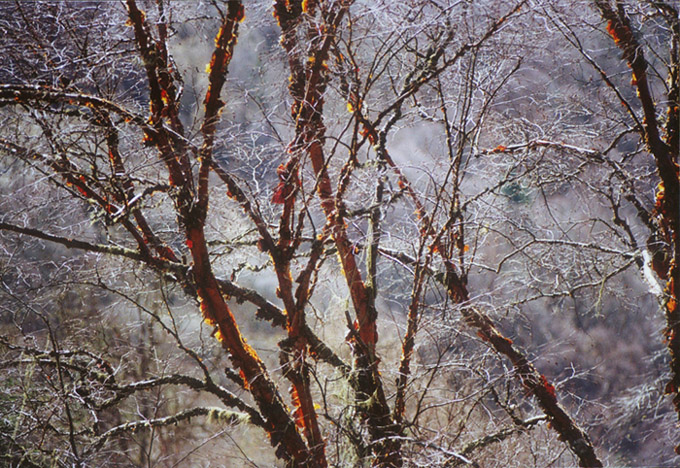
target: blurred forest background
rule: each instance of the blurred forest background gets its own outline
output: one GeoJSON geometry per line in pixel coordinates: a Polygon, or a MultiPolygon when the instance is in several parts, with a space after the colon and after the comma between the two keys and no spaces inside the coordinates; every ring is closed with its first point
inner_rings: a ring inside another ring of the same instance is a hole
{"type": "Polygon", "coordinates": [[[678,174],[679,5],[672,1],[603,0],[221,1],[128,0],[124,1],[0,1],[0,443],[0,465],[9,467],[424,466],[534,467],[595,466],[677,466],[680,359],[680,324],[674,307],[680,290],[678,174]]]}

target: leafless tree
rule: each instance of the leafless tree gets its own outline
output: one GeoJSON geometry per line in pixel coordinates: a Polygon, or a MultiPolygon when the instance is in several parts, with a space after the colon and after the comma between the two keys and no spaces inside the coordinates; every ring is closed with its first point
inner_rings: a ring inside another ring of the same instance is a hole
{"type": "Polygon", "coordinates": [[[589,354],[570,351],[567,341],[573,332],[599,343],[612,339],[609,312],[647,286],[664,304],[672,373],[666,390],[677,395],[674,327],[678,212],[678,20],[672,4],[586,3],[578,13],[557,2],[418,2],[277,1],[273,3],[134,1],[122,2],[13,2],[0,5],[5,57],[0,67],[2,291],[2,365],[8,374],[1,403],[0,447],[9,466],[161,466],[241,462],[293,466],[528,465],[573,464],[599,466],[623,452],[597,424],[616,420],[611,407],[595,398],[625,397],[614,367],[597,374],[607,347],[589,354]],[[550,78],[540,74],[557,58],[582,67],[587,84],[549,88],[550,78]],[[591,52],[602,42],[619,48],[636,77],[632,86],[616,74],[617,60],[591,52]],[[597,394],[584,384],[596,375],[612,384],[612,392],[597,394]],[[661,124],[655,105],[669,111],[661,124]],[[527,327],[552,337],[526,335],[527,327]],[[591,439],[577,421],[595,431],[591,439]]]}

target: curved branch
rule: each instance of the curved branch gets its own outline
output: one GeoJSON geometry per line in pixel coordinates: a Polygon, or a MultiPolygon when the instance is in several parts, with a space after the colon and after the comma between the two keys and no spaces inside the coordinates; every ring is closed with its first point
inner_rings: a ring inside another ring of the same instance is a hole
{"type": "Polygon", "coordinates": [[[555,388],[513,344],[511,340],[503,336],[497,329],[489,317],[479,310],[471,308],[463,310],[463,319],[477,331],[478,336],[493,347],[498,352],[504,355],[511,361],[522,384],[536,399],[554,429],[569,446],[573,452],[577,456],[582,467],[602,467],[603,465],[595,453],[594,448],[587,434],[576,424],[557,400],[555,388]]]}
{"type": "Polygon", "coordinates": [[[86,453],[91,453],[99,451],[108,439],[117,435],[128,432],[133,433],[139,430],[147,430],[154,428],[175,425],[183,421],[188,421],[192,418],[200,416],[205,416],[225,424],[240,424],[250,422],[248,415],[227,411],[220,408],[204,407],[196,407],[170,416],[142,421],[129,422],[110,429],[98,437],[87,450],[86,453]]]}

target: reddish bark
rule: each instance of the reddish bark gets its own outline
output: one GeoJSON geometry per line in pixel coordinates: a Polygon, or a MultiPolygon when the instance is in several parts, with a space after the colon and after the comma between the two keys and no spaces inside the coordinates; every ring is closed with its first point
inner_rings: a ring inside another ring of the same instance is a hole
{"type": "Polygon", "coordinates": [[[199,151],[200,162],[197,188],[195,192],[191,170],[184,170],[189,167],[187,153],[175,152],[162,125],[162,117],[168,114],[171,118],[176,106],[169,74],[165,74],[167,67],[156,59],[158,47],[154,48],[153,41],[143,14],[137,9],[134,0],[128,0],[128,9],[140,52],[145,61],[151,96],[151,122],[158,122],[156,134],[149,136],[152,143],[157,146],[170,172],[170,183],[178,188],[177,201],[180,222],[185,228],[187,243],[193,259],[192,269],[196,291],[205,321],[216,327],[216,336],[226,351],[230,353],[233,364],[238,369],[243,380],[243,386],[249,390],[263,415],[272,444],[277,448],[277,456],[299,466],[324,466],[316,456],[310,456],[310,450],[298,432],[283,401],[256,353],[245,341],[223,296],[212,269],[204,231],[209,199],[209,173],[211,168],[215,127],[220,109],[225,105],[219,98],[224,84],[237,34],[237,26],[244,16],[242,3],[238,0],[229,0],[227,13],[224,17],[215,41],[216,46],[210,62],[209,83],[205,98],[205,115],[202,127],[203,143],[199,151]]]}
{"type": "Polygon", "coordinates": [[[516,373],[522,384],[536,399],[539,405],[548,417],[551,427],[560,434],[560,439],[567,443],[579,460],[581,467],[603,467],[602,463],[598,458],[587,435],[571,418],[557,400],[554,386],[542,375],[536,369],[520,351],[516,349],[511,340],[503,336],[495,327],[493,323],[486,315],[475,309],[468,309],[462,313],[467,323],[478,330],[478,335],[498,352],[506,356],[512,363],[516,373]]]}
{"type": "MultiPolygon", "coordinates": [[[[579,459],[581,466],[588,467],[597,467],[602,466],[587,435],[572,419],[558,402],[554,386],[545,378],[513,344],[511,340],[498,331],[489,317],[479,311],[464,307],[460,310],[466,323],[476,329],[478,336],[491,345],[496,351],[505,356],[511,361],[523,385],[538,401],[539,405],[551,422],[552,427],[560,434],[560,438],[567,443],[579,459]]],[[[382,157],[394,170],[399,177],[400,187],[409,195],[416,207],[422,235],[426,237],[432,236],[431,251],[439,253],[442,258],[445,268],[444,285],[453,302],[458,304],[466,302],[469,298],[465,276],[460,273],[453,260],[449,258],[441,241],[441,236],[449,226],[445,226],[437,233],[433,228],[430,218],[408,180],[400,171],[387,152],[383,149],[382,157]]],[[[365,119],[361,118],[365,133],[374,145],[379,142],[378,134],[373,125],[365,119]]],[[[415,327],[415,318],[409,317],[409,327],[415,327]]],[[[405,343],[404,352],[406,357],[410,347],[405,343]]]]}
{"type": "Polygon", "coordinates": [[[217,336],[225,350],[231,354],[234,366],[240,369],[244,382],[244,386],[249,389],[266,421],[266,427],[273,446],[280,446],[276,454],[284,459],[293,460],[301,466],[309,465],[309,450],[297,431],[291,421],[289,413],[261,361],[253,349],[244,341],[233,316],[224,300],[210,266],[209,257],[202,226],[187,228],[187,239],[191,241],[191,251],[194,261],[193,272],[198,296],[201,303],[201,309],[207,323],[214,325],[218,331],[217,336]]]}
{"type": "MultiPolygon", "coordinates": [[[[377,466],[401,466],[399,434],[392,421],[378,372],[374,349],[378,339],[376,324],[377,314],[368,293],[355,257],[355,250],[347,235],[343,214],[342,199],[334,197],[323,151],[323,141],[325,129],[322,119],[323,109],[323,96],[327,82],[327,69],[325,64],[335,33],[350,3],[336,3],[326,14],[324,21],[325,27],[318,30],[311,27],[308,33],[313,47],[305,66],[299,54],[301,48],[297,42],[296,29],[301,22],[303,5],[296,2],[276,1],[275,6],[275,15],[282,30],[281,44],[287,53],[291,73],[289,91],[294,100],[291,112],[296,124],[295,138],[289,147],[291,158],[279,169],[281,181],[274,194],[274,201],[284,201],[284,207],[281,219],[281,238],[289,233],[283,230],[292,223],[292,207],[297,189],[297,172],[302,154],[308,154],[317,182],[317,190],[327,222],[327,227],[338,251],[338,256],[356,314],[356,333],[351,333],[350,342],[354,343],[357,375],[352,384],[361,402],[359,406],[373,441],[372,450],[377,455],[373,463],[377,466]]],[[[306,14],[313,14],[315,5],[308,2],[306,14]]]]}
{"type": "MultiPolygon", "coordinates": [[[[669,73],[667,115],[667,126],[664,139],[657,118],[657,107],[652,96],[647,72],[648,64],[644,54],[644,49],[637,39],[624,7],[621,5],[615,10],[606,0],[596,0],[596,4],[600,11],[602,18],[607,21],[607,30],[623,54],[623,58],[631,69],[633,85],[637,88],[637,95],[644,115],[643,126],[639,131],[655,161],[660,180],[655,207],[652,214],[659,232],[653,232],[652,236],[661,239],[670,246],[669,259],[663,259],[661,254],[656,252],[651,265],[659,277],[666,280],[664,307],[666,318],[666,327],[665,336],[671,359],[671,377],[666,386],[665,392],[672,395],[675,409],[680,418],[680,312],[676,306],[680,296],[680,172],[678,165],[678,125],[680,112],[678,102],[678,91],[680,87],[678,72],[678,43],[680,39],[680,27],[677,10],[668,5],[671,10],[670,20],[672,41],[669,73]]],[[[675,450],[680,454],[680,444],[675,450]]]]}

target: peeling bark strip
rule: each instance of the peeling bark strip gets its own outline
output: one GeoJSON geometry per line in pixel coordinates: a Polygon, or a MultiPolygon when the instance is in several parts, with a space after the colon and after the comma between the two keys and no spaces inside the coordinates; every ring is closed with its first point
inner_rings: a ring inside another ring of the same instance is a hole
{"type": "Polygon", "coordinates": [[[217,327],[216,336],[226,350],[231,353],[234,366],[240,369],[245,387],[249,389],[267,423],[266,429],[271,438],[272,445],[277,447],[277,456],[284,459],[294,461],[304,467],[308,457],[308,449],[298,433],[286,407],[277,391],[276,387],[269,377],[263,364],[253,349],[244,341],[233,316],[220,291],[211,269],[206,243],[202,227],[194,227],[187,230],[187,239],[192,242],[190,248],[194,262],[194,276],[202,312],[207,323],[217,327]]]}
{"type": "MultiPolygon", "coordinates": [[[[154,132],[148,132],[144,140],[157,147],[169,170],[169,178],[171,185],[178,185],[192,184],[191,170],[187,154],[183,151],[183,144],[174,140],[163,124],[163,117],[169,117],[172,122],[178,122],[177,111],[179,104],[176,100],[172,78],[168,71],[169,65],[163,61],[162,49],[153,38],[144,13],[138,9],[135,0],[127,0],[126,5],[128,10],[129,24],[134,28],[135,41],[146,71],[150,100],[150,113],[149,122],[154,132]]],[[[183,136],[183,130],[180,124],[174,131],[183,136]]]]}
{"type": "Polygon", "coordinates": [[[298,46],[293,28],[297,27],[302,10],[281,1],[275,3],[275,14],[282,29],[282,45],[287,52],[291,74],[289,90],[295,101],[292,107],[292,116],[297,124],[295,137],[289,148],[292,156],[282,169],[282,185],[276,191],[283,191],[286,205],[294,201],[298,181],[296,172],[303,151],[308,154],[315,174],[318,180],[317,190],[335,243],[357,317],[359,335],[364,343],[369,349],[374,350],[377,341],[376,320],[376,312],[368,307],[368,294],[356,261],[353,248],[347,235],[340,207],[335,205],[342,201],[334,199],[330,179],[326,170],[323,149],[323,140],[325,129],[322,119],[323,111],[323,95],[328,81],[326,61],[335,32],[341,23],[349,4],[341,6],[337,4],[326,20],[326,29],[324,35],[312,39],[316,47],[311,51],[309,59],[304,66],[297,52],[298,46]]]}
{"type": "MultiPolygon", "coordinates": [[[[245,341],[227,304],[212,270],[204,229],[208,206],[209,171],[211,167],[216,122],[224,103],[219,99],[226,77],[238,31],[238,23],[245,17],[241,0],[230,0],[215,41],[216,46],[211,58],[208,89],[204,102],[206,110],[201,130],[204,142],[199,151],[200,162],[198,183],[194,184],[188,156],[183,145],[175,145],[162,124],[163,117],[173,117],[179,105],[175,100],[171,75],[166,72],[169,65],[159,58],[163,47],[157,45],[153,39],[144,15],[136,6],[134,0],[127,0],[130,19],[135,31],[135,38],[144,62],[151,95],[151,122],[157,132],[148,139],[158,148],[170,174],[170,184],[178,188],[176,199],[180,224],[185,228],[186,243],[192,255],[194,283],[205,321],[216,328],[216,336],[225,350],[229,352],[234,366],[240,370],[243,386],[249,390],[256,402],[265,420],[265,426],[278,457],[298,466],[314,466],[308,447],[297,430],[287,408],[258,355],[245,341]]],[[[174,128],[182,136],[182,127],[174,128]]]]}
{"type": "MultiPolygon", "coordinates": [[[[298,221],[298,227],[294,229],[295,219],[294,213],[296,197],[301,184],[299,173],[300,158],[302,150],[300,136],[306,130],[305,119],[297,115],[303,107],[300,101],[305,91],[298,88],[293,94],[295,103],[291,112],[296,122],[296,136],[294,142],[289,145],[290,156],[287,162],[281,165],[277,171],[280,180],[272,198],[272,202],[283,205],[279,226],[279,238],[276,246],[263,235],[262,240],[273,259],[279,286],[277,292],[286,309],[288,338],[280,343],[281,351],[280,361],[286,377],[292,382],[291,394],[296,422],[303,432],[312,452],[312,457],[318,466],[326,466],[325,445],[320,429],[311,391],[310,370],[306,360],[309,353],[308,335],[302,331],[306,328],[305,319],[305,310],[308,301],[311,275],[315,272],[323,250],[323,244],[318,239],[313,247],[307,266],[303,270],[297,280],[298,286],[294,294],[290,261],[295,250],[300,245],[299,232],[302,226],[303,216],[298,221]]],[[[295,29],[305,8],[313,5],[296,2],[276,2],[274,6],[274,15],[283,29],[288,31],[293,35],[288,37],[287,44],[295,41],[295,29]]],[[[289,54],[288,59],[292,69],[298,69],[294,64],[299,62],[297,54],[289,54]]],[[[304,82],[304,77],[300,76],[291,81],[291,86],[304,82]]]]}
{"type": "MultiPolygon", "coordinates": [[[[648,64],[642,46],[638,41],[624,6],[617,3],[616,10],[607,0],[595,0],[596,5],[607,24],[607,31],[623,54],[622,58],[626,61],[632,72],[632,83],[637,89],[637,95],[644,114],[643,127],[640,131],[649,151],[653,155],[661,182],[658,187],[655,207],[651,214],[659,231],[651,234],[666,242],[670,247],[670,262],[653,262],[652,267],[660,278],[666,279],[664,305],[666,320],[665,336],[671,359],[671,377],[664,391],[673,396],[673,403],[680,419],[680,309],[678,305],[680,298],[680,173],[678,165],[678,140],[680,116],[678,97],[680,86],[678,47],[680,40],[680,22],[677,9],[665,4],[664,13],[670,25],[672,44],[670,48],[667,105],[667,129],[663,137],[657,117],[657,106],[653,99],[647,73],[648,64]]],[[[680,443],[675,450],[680,455],[680,443]]]]}
{"type": "Polygon", "coordinates": [[[208,203],[208,191],[209,183],[208,178],[211,166],[216,126],[219,114],[225,103],[220,100],[220,95],[225,82],[234,47],[237,41],[238,25],[244,18],[244,8],[240,1],[229,1],[228,6],[228,11],[218,31],[215,41],[216,46],[208,66],[209,72],[209,85],[204,100],[205,114],[201,128],[203,143],[199,151],[199,161],[198,204],[197,208],[204,217],[207,213],[208,203]]]}
{"type": "MultiPolygon", "coordinates": [[[[289,147],[290,159],[279,167],[280,184],[276,187],[272,202],[283,204],[280,226],[279,248],[287,249],[297,241],[292,237],[293,209],[300,182],[298,174],[303,154],[308,156],[317,181],[317,190],[327,222],[327,229],[335,244],[357,318],[349,337],[355,357],[356,375],[351,381],[359,402],[358,407],[373,442],[371,449],[375,455],[374,466],[402,466],[400,432],[392,420],[378,370],[375,349],[378,338],[376,325],[377,313],[364,282],[355,256],[356,252],[346,232],[341,194],[334,197],[323,151],[324,126],[323,119],[323,97],[328,80],[326,63],[336,32],[352,2],[338,2],[330,4],[327,11],[322,12],[322,25],[309,25],[307,32],[311,45],[307,58],[301,58],[297,33],[300,25],[304,24],[303,13],[312,21],[317,20],[316,2],[289,2],[281,0],[274,3],[274,15],[282,29],[281,44],[287,54],[291,73],[289,91],[294,100],[290,113],[296,124],[295,136],[289,147]]],[[[291,326],[301,322],[303,311],[299,304],[295,309],[287,309],[291,326]]],[[[300,411],[306,410],[301,400],[300,411]]],[[[299,391],[294,397],[300,397],[299,391]]]]}

